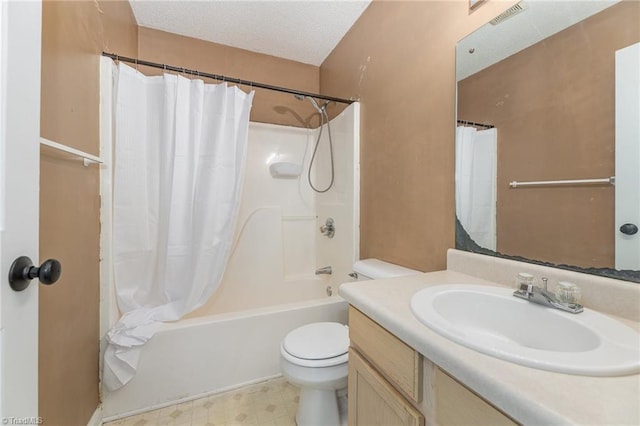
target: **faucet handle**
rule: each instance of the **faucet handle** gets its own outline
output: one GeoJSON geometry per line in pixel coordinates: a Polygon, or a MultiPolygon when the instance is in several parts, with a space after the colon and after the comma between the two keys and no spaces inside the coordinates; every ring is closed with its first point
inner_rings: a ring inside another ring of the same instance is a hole
{"type": "Polygon", "coordinates": [[[516,283],[516,289],[529,293],[533,291],[528,285],[534,285],[534,276],[528,273],[521,272],[517,274],[516,283]]]}
{"type": "Polygon", "coordinates": [[[533,293],[535,285],[531,283],[521,283],[520,288],[520,290],[528,294],[529,294],[533,293]]]}
{"type": "Polygon", "coordinates": [[[328,218],[325,223],[325,224],[320,227],[320,230],[321,234],[326,236],[329,238],[333,238],[333,237],[335,233],[335,227],[333,218],[328,218]]]}

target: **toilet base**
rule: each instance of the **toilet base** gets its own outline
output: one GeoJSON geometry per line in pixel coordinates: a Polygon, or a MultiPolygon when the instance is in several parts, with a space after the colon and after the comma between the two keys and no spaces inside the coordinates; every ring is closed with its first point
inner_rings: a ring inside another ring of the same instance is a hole
{"type": "Polygon", "coordinates": [[[296,420],[297,426],[340,426],[341,424],[337,398],[335,390],[327,389],[302,388],[301,391],[298,409],[296,415],[296,420]]]}

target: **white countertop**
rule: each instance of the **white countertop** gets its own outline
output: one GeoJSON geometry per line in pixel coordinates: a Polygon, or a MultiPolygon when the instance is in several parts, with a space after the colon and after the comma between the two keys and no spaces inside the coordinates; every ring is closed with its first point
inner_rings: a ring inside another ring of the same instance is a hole
{"type": "MultiPolygon", "coordinates": [[[[439,284],[472,284],[504,286],[472,276],[452,271],[440,271],[411,276],[381,280],[346,283],[340,286],[340,294],[352,305],[364,313],[475,392],[520,423],[528,425],[590,424],[595,425],[640,425],[640,375],[613,377],[590,377],[556,373],[522,366],[480,353],[446,339],[418,321],[410,311],[410,302],[413,294],[423,288],[439,284]]],[[[627,320],[621,321],[638,330],[638,325],[627,320]]]]}

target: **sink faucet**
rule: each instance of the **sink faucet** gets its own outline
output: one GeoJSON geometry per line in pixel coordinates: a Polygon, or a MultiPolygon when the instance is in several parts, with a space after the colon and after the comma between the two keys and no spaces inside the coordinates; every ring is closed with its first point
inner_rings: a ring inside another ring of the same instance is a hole
{"type": "Polygon", "coordinates": [[[568,303],[560,300],[551,292],[546,289],[547,279],[544,279],[544,288],[542,288],[532,284],[521,284],[519,290],[514,291],[513,296],[527,300],[534,303],[568,312],[575,314],[583,312],[583,306],[576,303],[568,303]]]}
{"type": "Polygon", "coordinates": [[[318,275],[324,274],[331,275],[332,273],[332,268],[331,266],[327,266],[317,269],[316,268],[315,274],[318,275]]]}

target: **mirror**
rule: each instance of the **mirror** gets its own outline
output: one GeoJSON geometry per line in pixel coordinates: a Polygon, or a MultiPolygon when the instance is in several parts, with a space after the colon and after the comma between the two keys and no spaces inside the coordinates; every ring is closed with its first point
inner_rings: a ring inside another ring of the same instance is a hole
{"type": "Polygon", "coordinates": [[[523,0],[457,44],[456,215],[456,248],[640,282],[640,232],[633,233],[633,226],[640,226],[640,84],[640,3],[633,1],[545,1],[523,0]]]}

